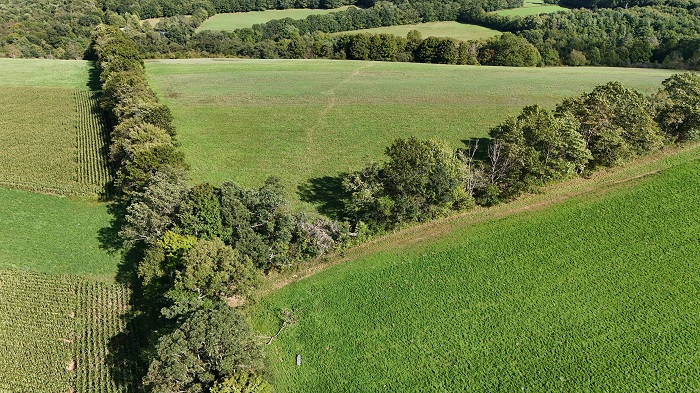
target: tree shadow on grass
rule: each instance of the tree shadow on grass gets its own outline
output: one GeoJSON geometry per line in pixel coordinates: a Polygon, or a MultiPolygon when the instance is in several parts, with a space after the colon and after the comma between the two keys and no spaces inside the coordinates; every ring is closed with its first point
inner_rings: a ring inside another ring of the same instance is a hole
{"type": "Polygon", "coordinates": [[[474,159],[478,161],[487,162],[489,161],[488,154],[488,146],[491,141],[491,138],[471,138],[469,139],[465,139],[460,141],[465,145],[464,149],[474,148],[476,145],[476,151],[474,155],[474,159]]]}
{"type": "Polygon", "coordinates": [[[343,190],[342,183],[343,174],[334,177],[328,176],[311,179],[297,187],[297,193],[302,201],[310,203],[314,205],[318,212],[332,219],[338,220],[342,220],[346,218],[343,200],[349,195],[343,190]]]}

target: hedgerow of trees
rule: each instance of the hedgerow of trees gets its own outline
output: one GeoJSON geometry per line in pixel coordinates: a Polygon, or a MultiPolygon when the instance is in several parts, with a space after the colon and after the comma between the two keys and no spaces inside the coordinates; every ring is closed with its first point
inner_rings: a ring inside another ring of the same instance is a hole
{"type": "Polygon", "coordinates": [[[189,186],[184,155],[178,150],[171,112],[158,99],[146,82],[142,56],[136,43],[115,26],[100,25],[94,32],[92,50],[95,55],[103,90],[102,105],[109,116],[112,127],[109,157],[117,172],[115,209],[122,223],[119,235],[123,241],[126,255],[138,255],[133,292],[140,295],[133,315],[149,318],[152,334],[140,334],[144,388],[152,392],[186,391],[190,392],[233,391],[237,386],[266,391],[270,385],[263,378],[264,360],[259,342],[253,338],[243,316],[226,304],[226,299],[247,297],[259,284],[262,272],[291,266],[301,260],[322,255],[344,246],[350,237],[348,224],[291,213],[278,178],[269,178],[260,189],[246,189],[228,181],[217,188],[207,183],[189,186]]]}
{"type": "Polygon", "coordinates": [[[344,201],[345,214],[355,230],[379,232],[443,215],[450,211],[468,208],[476,204],[486,206],[508,201],[548,183],[574,176],[584,176],[601,167],[614,166],[672,143],[700,140],[700,76],[687,72],[674,75],[665,81],[662,88],[653,97],[647,97],[616,82],[610,82],[578,97],[566,99],[552,111],[536,106],[525,107],[519,115],[507,119],[489,131],[491,139],[486,146],[479,146],[478,140],[470,141],[466,148],[451,152],[442,144],[432,141],[421,141],[414,138],[396,140],[386,151],[387,161],[382,164],[372,164],[361,170],[342,175],[343,189],[347,196],[344,201]]]}

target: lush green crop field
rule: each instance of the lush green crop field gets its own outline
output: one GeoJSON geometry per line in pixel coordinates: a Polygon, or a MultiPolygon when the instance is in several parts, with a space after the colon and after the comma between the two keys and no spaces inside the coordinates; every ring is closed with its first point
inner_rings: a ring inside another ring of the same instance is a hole
{"type": "Polygon", "coordinates": [[[103,277],[109,280],[113,279],[121,255],[108,253],[103,247],[100,237],[100,230],[109,227],[111,217],[104,204],[37,194],[24,191],[0,189],[0,268],[14,268],[52,273],[68,273],[103,277]]]}
{"type": "Polygon", "coordinates": [[[7,66],[0,77],[0,130],[0,186],[57,194],[87,194],[94,195],[102,193],[109,179],[105,151],[106,146],[104,125],[93,94],[87,90],[90,72],[86,62],[2,60],[0,66],[7,66]]]}
{"type": "Polygon", "coordinates": [[[0,393],[64,393],[121,392],[132,381],[113,378],[107,360],[109,338],[122,330],[124,322],[120,316],[128,307],[128,292],[122,287],[90,282],[76,276],[49,275],[0,269],[0,393]]]}
{"type": "Polygon", "coordinates": [[[700,391],[700,203],[700,146],[671,156],[597,174],[591,179],[577,179],[517,202],[515,206],[503,206],[428,225],[377,241],[373,251],[268,294],[253,309],[257,326],[263,334],[274,335],[281,324],[277,317],[282,309],[293,309],[299,321],[285,329],[268,348],[272,370],[279,392],[427,391],[560,391],[575,392],[700,391]],[[302,355],[302,366],[295,366],[295,354],[302,355]],[[549,191],[561,198],[547,201],[549,191]]]}
{"type": "Polygon", "coordinates": [[[655,91],[672,72],[666,70],[596,68],[528,68],[478,67],[400,63],[316,60],[228,60],[168,60],[147,62],[147,73],[152,86],[172,109],[183,149],[192,168],[191,174],[196,181],[220,182],[232,179],[247,186],[259,186],[266,176],[276,175],[282,178],[292,195],[298,186],[309,180],[361,168],[367,161],[383,159],[383,150],[397,138],[411,136],[442,139],[458,148],[466,138],[486,136],[489,128],[498,124],[507,116],[516,114],[524,106],[536,103],[550,108],[564,98],[591,90],[595,85],[616,79],[647,94],[655,91]]]}
{"type": "Polygon", "coordinates": [[[460,40],[474,40],[492,37],[502,32],[475,25],[465,24],[457,22],[448,21],[446,22],[434,22],[406,25],[383,27],[338,33],[335,34],[373,33],[374,34],[391,34],[405,37],[410,30],[419,30],[424,38],[432,36],[439,37],[451,37],[460,40]]]}
{"type": "Polygon", "coordinates": [[[497,13],[506,16],[523,16],[536,15],[546,13],[552,13],[560,11],[565,11],[569,9],[556,5],[546,4],[542,1],[536,0],[525,0],[523,7],[519,8],[495,11],[497,13]]]}
{"type": "Polygon", "coordinates": [[[288,18],[295,19],[303,19],[310,15],[321,15],[344,10],[348,8],[347,6],[331,9],[297,9],[275,10],[245,12],[216,14],[206,20],[199,26],[198,31],[207,30],[232,30],[240,28],[247,28],[257,24],[262,24],[272,20],[288,18]]]}

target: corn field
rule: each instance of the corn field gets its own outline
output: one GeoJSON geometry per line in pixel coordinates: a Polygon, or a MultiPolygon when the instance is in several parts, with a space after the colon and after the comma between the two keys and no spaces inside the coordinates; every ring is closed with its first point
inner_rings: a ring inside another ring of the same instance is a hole
{"type": "Polygon", "coordinates": [[[40,87],[16,87],[0,86],[0,107],[4,108],[0,113],[0,187],[19,189],[50,194],[95,196],[104,194],[111,179],[106,156],[107,142],[105,122],[99,110],[94,93],[75,89],[40,87]]]}
{"type": "MultiPolygon", "coordinates": [[[[123,314],[127,311],[129,294],[125,287],[91,281],[77,276],[51,275],[3,269],[0,273],[0,392],[5,393],[76,393],[101,392],[108,393],[129,391],[130,381],[125,381],[112,377],[109,366],[110,340],[124,328],[123,314]]],[[[121,370],[119,375],[130,375],[121,370]]]]}
{"type": "Polygon", "coordinates": [[[76,181],[88,190],[92,190],[96,193],[104,192],[111,179],[107,160],[108,136],[104,118],[98,106],[96,95],[92,92],[76,90],[75,95],[75,101],[77,109],[77,130],[76,134],[77,154],[77,166],[76,181]]]}

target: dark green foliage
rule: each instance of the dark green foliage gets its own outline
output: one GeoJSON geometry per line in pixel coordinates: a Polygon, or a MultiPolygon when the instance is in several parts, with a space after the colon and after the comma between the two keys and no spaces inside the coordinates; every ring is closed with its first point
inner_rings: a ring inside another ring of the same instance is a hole
{"type": "Polygon", "coordinates": [[[212,388],[211,393],[272,393],[272,386],[260,376],[247,373],[237,373],[232,376],[224,379],[221,383],[218,383],[212,388]]]}
{"type": "Polygon", "coordinates": [[[174,331],[161,337],[158,342],[155,357],[150,365],[148,373],[144,379],[144,386],[148,392],[157,393],[184,392],[207,392],[212,388],[215,382],[231,376],[238,372],[254,373],[263,370],[262,349],[252,338],[250,330],[244,318],[238,311],[221,302],[217,302],[210,308],[199,309],[188,315],[174,331]]]}
{"type": "Polygon", "coordinates": [[[389,161],[383,165],[372,165],[361,171],[347,174],[343,182],[343,187],[350,197],[346,202],[347,215],[356,223],[361,222],[368,223],[376,227],[392,227],[399,224],[425,220],[442,215],[453,208],[458,208],[467,201],[468,197],[464,191],[464,180],[460,162],[454,156],[444,145],[431,141],[423,141],[413,138],[396,140],[386,151],[389,161]]]}
{"type": "Polygon", "coordinates": [[[530,67],[541,65],[543,61],[538,49],[526,40],[525,38],[519,37],[511,33],[506,33],[488,40],[481,50],[479,59],[482,64],[489,65],[503,66],[530,67]]]}
{"type": "Polygon", "coordinates": [[[174,285],[174,289],[180,291],[188,291],[196,293],[200,297],[226,297],[246,295],[257,285],[257,277],[251,260],[225,244],[219,239],[212,240],[200,240],[191,248],[184,253],[180,263],[182,267],[176,274],[174,285]]]}
{"type": "Polygon", "coordinates": [[[656,119],[663,131],[671,138],[677,141],[694,141],[700,139],[700,78],[697,74],[686,72],[686,73],[674,75],[663,82],[663,87],[656,96],[658,110],[656,115],[656,119]]]}
{"type": "Polygon", "coordinates": [[[147,149],[139,151],[135,153],[132,160],[128,161],[119,170],[115,181],[115,185],[125,196],[129,197],[135,194],[143,191],[155,173],[164,168],[169,167],[180,170],[188,168],[184,160],[184,154],[176,149],[172,144],[159,144],[147,149]]]}
{"type": "Polygon", "coordinates": [[[196,185],[190,189],[181,201],[176,217],[178,231],[183,234],[196,236],[197,238],[210,239],[221,236],[223,231],[221,209],[221,205],[216,190],[212,185],[206,183],[196,185]]]}
{"type": "Polygon", "coordinates": [[[0,56],[11,57],[37,58],[42,57],[61,59],[82,59],[90,42],[91,32],[94,27],[102,22],[103,12],[95,0],[78,0],[66,2],[55,0],[50,0],[39,2],[27,0],[4,1],[0,9],[0,56]]]}
{"type": "Polygon", "coordinates": [[[289,263],[287,251],[292,238],[293,218],[287,207],[287,203],[279,179],[269,178],[259,190],[244,189],[233,183],[223,183],[219,191],[221,203],[221,212],[225,235],[224,240],[252,259],[257,267],[266,270],[273,267],[280,267],[289,263]]]}
{"type": "MultiPolygon", "coordinates": [[[[555,117],[551,112],[537,106],[530,106],[523,109],[519,116],[509,118],[503,123],[490,131],[490,135],[499,147],[491,147],[492,153],[495,148],[501,149],[500,162],[495,163],[503,173],[495,184],[500,188],[499,196],[507,198],[511,198],[535,186],[542,185],[550,181],[581,173],[590,159],[591,154],[586,147],[585,141],[579,132],[579,123],[570,116],[555,117]]],[[[488,195],[494,190],[486,190],[483,196],[488,199],[494,197],[488,195]]]]}
{"type": "Polygon", "coordinates": [[[625,66],[648,64],[659,65],[669,68],[699,69],[700,65],[700,40],[697,36],[700,26],[697,7],[685,4],[630,7],[625,3],[624,8],[587,10],[583,9],[522,17],[510,17],[485,12],[477,7],[466,7],[459,16],[460,22],[477,24],[490,28],[513,33],[526,39],[538,49],[547,65],[557,65],[562,63],[570,65],[592,65],[625,66]]]}
{"type": "Polygon", "coordinates": [[[578,98],[566,100],[556,108],[559,115],[570,114],[580,123],[580,131],[593,157],[588,167],[616,165],[634,156],[659,148],[664,143],[661,131],[654,120],[651,105],[645,97],[636,91],[626,88],[618,82],[610,82],[594,89],[591,93],[587,93],[578,98]]]}
{"type": "Polygon", "coordinates": [[[421,43],[418,47],[415,54],[415,60],[419,62],[450,64],[454,64],[457,62],[458,56],[457,48],[458,44],[457,40],[447,37],[429,37],[424,40],[421,43]]]}
{"type": "Polygon", "coordinates": [[[132,203],[127,208],[124,224],[119,233],[121,239],[129,246],[141,241],[150,246],[155,245],[175,223],[175,214],[187,189],[186,178],[184,171],[169,167],[165,167],[158,171],[150,180],[143,194],[135,196],[132,203]]]}

